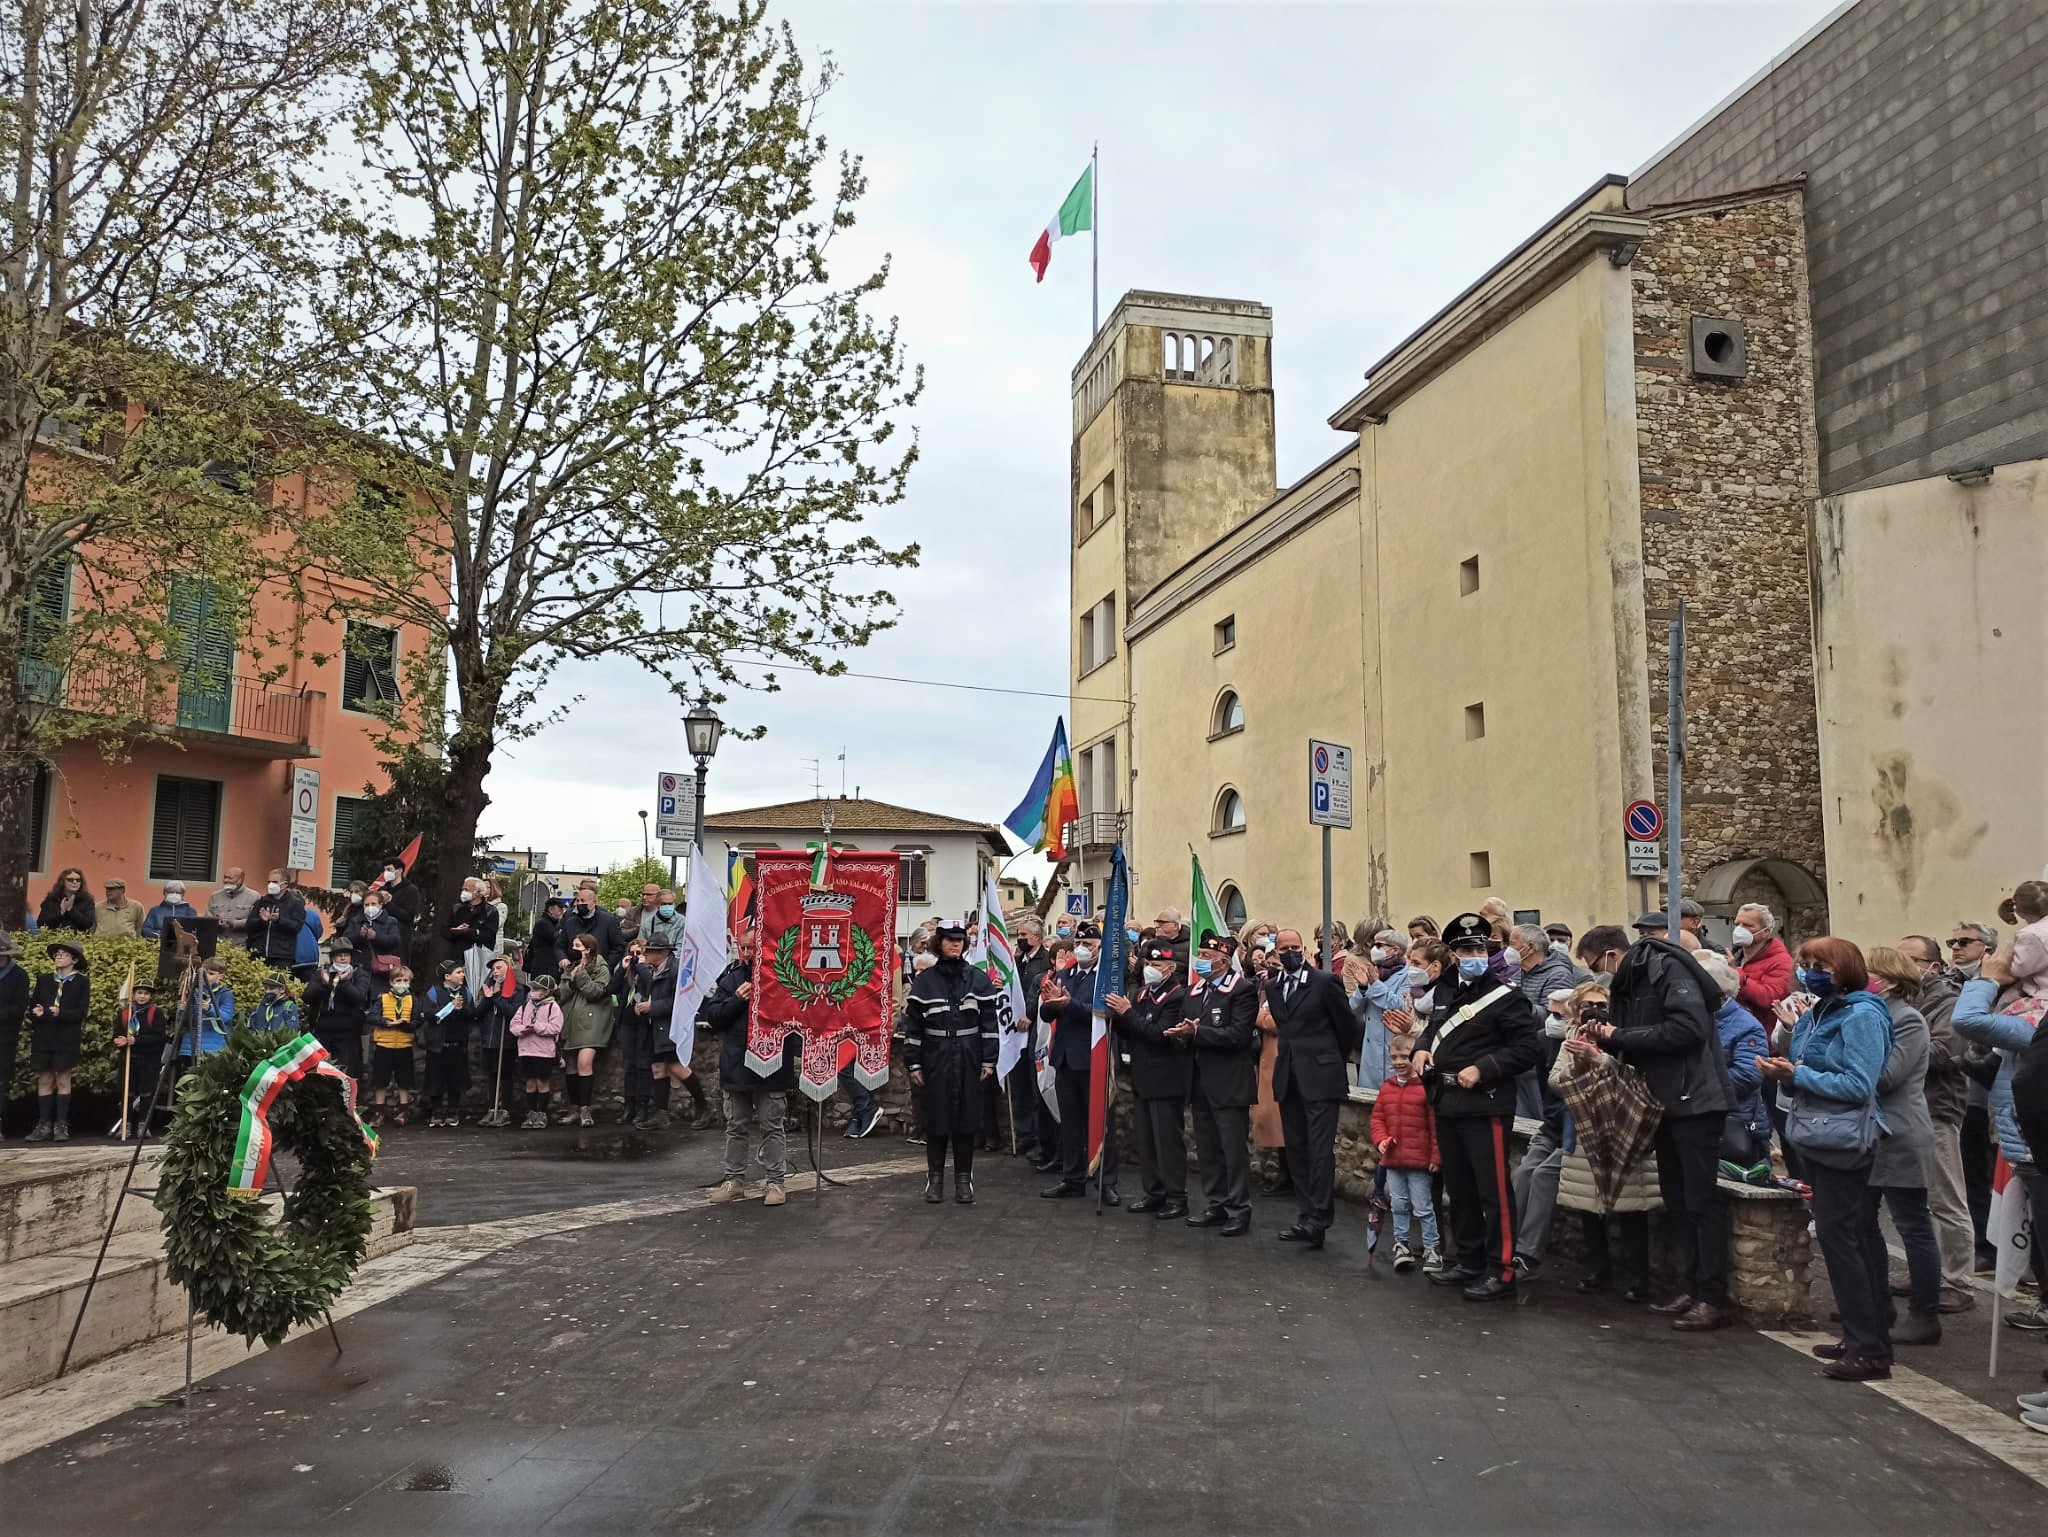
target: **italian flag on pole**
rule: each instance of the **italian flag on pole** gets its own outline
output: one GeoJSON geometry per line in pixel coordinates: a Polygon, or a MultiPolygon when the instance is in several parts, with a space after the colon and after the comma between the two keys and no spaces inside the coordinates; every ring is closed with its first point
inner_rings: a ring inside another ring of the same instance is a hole
{"type": "Polygon", "coordinates": [[[1037,281],[1042,282],[1050,262],[1052,244],[1060,239],[1086,231],[1092,231],[1094,207],[1093,194],[1093,164],[1082,174],[1060,207],[1059,211],[1040,235],[1032,248],[1028,259],[1037,281]]]}

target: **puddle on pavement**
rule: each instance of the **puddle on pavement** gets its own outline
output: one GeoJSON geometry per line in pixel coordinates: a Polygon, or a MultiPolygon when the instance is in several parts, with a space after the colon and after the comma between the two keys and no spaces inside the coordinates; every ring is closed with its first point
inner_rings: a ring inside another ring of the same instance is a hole
{"type": "Polygon", "coordinates": [[[400,1487],[404,1492],[453,1492],[458,1487],[452,1470],[442,1465],[423,1465],[410,1472],[400,1487]]]}
{"type": "Polygon", "coordinates": [[[635,1161],[665,1156],[674,1150],[673,1143],[633,1133],[617,1136],[578,1137],[574,1142],[554,1141],[512,1152],[509,1156],[519,1159],[556,1161],[635,1161]]]}

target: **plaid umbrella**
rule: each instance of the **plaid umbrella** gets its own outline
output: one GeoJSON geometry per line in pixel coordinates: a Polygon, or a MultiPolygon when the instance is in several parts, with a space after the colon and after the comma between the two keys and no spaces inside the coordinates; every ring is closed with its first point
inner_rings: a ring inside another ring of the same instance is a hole
{"type": "Polygon", "coordinates": [[[1651,1149],[1663,1111],[1637,1070],[1605,1052],[1588,1063],[1573,1061],[1574,1071],[1567,1076],[1560,1093],[1573,1120],[1578,1146],[1589,1164],[1602,1205],[1610,1211],[1619,1196],[1624,1179],[1651,1149]]]}

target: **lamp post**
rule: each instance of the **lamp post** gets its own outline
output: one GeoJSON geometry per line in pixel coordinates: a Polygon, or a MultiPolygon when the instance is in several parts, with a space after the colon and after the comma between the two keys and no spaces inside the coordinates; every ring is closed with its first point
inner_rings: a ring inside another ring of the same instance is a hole
{"type": "Polygon", "coordinates": [[[651,861],[651,848],[649,840],[648,813],[644,808],[637,813],[642,823],[643,837],[643,865],[651,861]]]}
{"type": "Polygon", "coordinates": [[[723,724],[707,695],[702,695],[694,708],[684,719],[687,748],[695,760],[696,778],[696,799],[692,846],[702,848],[708,763],[715,753],[723,731],[723,724]]]}

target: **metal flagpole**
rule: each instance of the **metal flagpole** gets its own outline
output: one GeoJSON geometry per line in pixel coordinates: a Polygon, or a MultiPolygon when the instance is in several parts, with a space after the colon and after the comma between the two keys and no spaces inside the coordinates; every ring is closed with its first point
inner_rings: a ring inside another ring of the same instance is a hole
{"type": "Polygon", "coordinates": [[[1668,650],[1667,805],[1667,910],[1668,936],[1673,943],[1679,943],[1682,897],[1682,843],[1684,736],[1685,632],[1684,601],[1682,597],[1669,629],[1668,650]]]}
{"type": "Polygon", "coordinates": [[[1091,344],[1099,332],[1099,208],[1100,204],[1099,157],[1099,142],[1091,146],[1090,198],[1091,240],[1091,344]]]}

